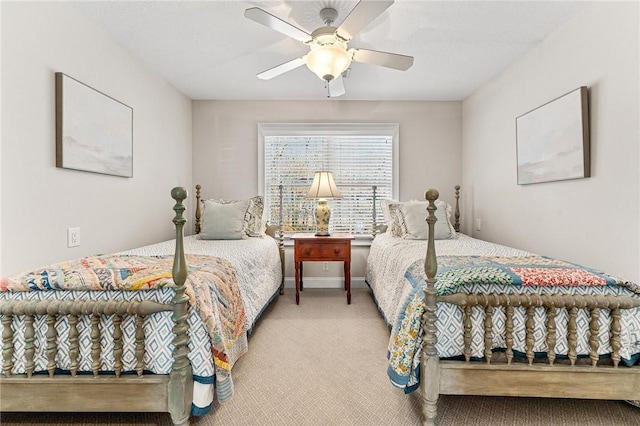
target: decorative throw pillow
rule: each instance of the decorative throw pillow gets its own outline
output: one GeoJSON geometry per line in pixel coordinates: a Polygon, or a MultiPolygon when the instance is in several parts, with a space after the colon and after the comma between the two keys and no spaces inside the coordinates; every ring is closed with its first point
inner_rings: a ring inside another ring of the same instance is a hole
{"type": "Polygon", "coordinates": [[[382,211],[385,224],[390,225],[392,221],[392,216],[389,207],[389,205],[394,204],[398,204],[399,202],[395,200],[382,199],[384,200],[380,200],[380,207],[382,211]]]}
{"type": "Polygon", "coordinates": [[[439,210],[446,211],[446,222],[450,232],[452,236],[451,238],[457,238],[457,232],[451,220],[453,213],[453,207],[447,203],[439,200],[435,202],[439,210]]]}
{"type": "Polygon", "coordinates": [[[244,218],[244,231],[247,236],[252,237],[261,237],[265,232],[265,224],[263,220],[264,200],[262,196],[255,196],[249,200],[248,206],[244,218]]]}
{"type": "Polygon", "coordinates": [[[234,240],[241,239],[245,236],[244,227],[244,220],[249,202],[248,200],[240,201],[219,202],[211,200],[206,200],[203,202],[204,210],[202,217],[202,229],[200,234],[200,238],[206,240],[234,240]]]}
{"type": "Polygon", "coordinates": [[[216,199],[206,200],[220,204],[230,204],[240,202],[244,202],[248,204],[243,218],[243,232],[246,237],[263,237],[265,230],[265,224],[263,220],[264,200],[263,196],[256,196],[247,200],[225,199],[216,199]]]}
{"type": "Polygon", "coordinates": [[[402,203],[394,200],[381,200],[381,207],[385,223],[387,226],[387,233],[397,237],[402,237],[403,233],[401,224],[403,219],[400,217],[400,207],[402,203]]]}
{"type": "MultiPolygon", "coordinates": [[[[428,223],[426,222],[428,201],[411,201],[402,204],[400,208],[401,216],[401,221],[400,226],[403,226],[403,233],[402,237],[406,239],[417,239],[419,240],[428,239],[428,223]]],[[[437,199],[436,204],[437,209],[435,213],[437,221],[434,228],[434,239],[438,240],[455,238],[456,233],[449,219],[451,212],[451,207],[446,203],[437,199]]]]}
{"type": "Polygon", "coordinates": [[[403,214],[401,207],[403,203],[397,203],[390,206],[390,211],[392,215],[392,221],[390,227],[390,232],[393,236],[402,238],[406,235],[407,231],[405,222],[403,214]]]}

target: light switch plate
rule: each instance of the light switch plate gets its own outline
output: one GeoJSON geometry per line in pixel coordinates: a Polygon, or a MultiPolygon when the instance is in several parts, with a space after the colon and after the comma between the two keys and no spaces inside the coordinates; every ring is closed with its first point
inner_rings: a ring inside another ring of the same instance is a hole
{"type": "Polygon", "coordinates": [[[70,247],[75,247],[80,246],[80,228],[68,228],[67,231],[67,246],[70,247]]]}

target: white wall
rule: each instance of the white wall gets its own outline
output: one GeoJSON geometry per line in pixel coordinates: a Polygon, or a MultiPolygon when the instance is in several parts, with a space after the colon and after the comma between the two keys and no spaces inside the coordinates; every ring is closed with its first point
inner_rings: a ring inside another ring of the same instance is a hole
{"type": "MultiPolygon", "coordinates": [[[[443,199],[453,203],[453,186],[461,180],[461,102],[383,102],[326,100],[322,101],[193,101],[193,181],[203,185],[203,196],[208,197],[245,198],[258,194],[258,123],[388,122],[399,123],[400,200],[423,199],[425,190],[429,187],[439,188],[443,199]]],[[[354,248],[352,256],[352,276],[364,277],[367,248],[354,248]]],[[[327,273],[311,263],[305,270],[305,276],[335,277],[341,275],[340,265],[333,265],[327,273]]],[[[293,277],[291,253],[287,250],[287,277],[293,277]]]]}
{"type": "Polygon", "coordinates": [[[191,101],[118,45],[108,39],[68,4],[52,2],[2,2],[2,133],[2,187],[1,234],[2,252],[0,275],[8,275],[45,264],[98,253],[107,253],[173,238],[171,187],[178,185],[191,186],[191,101]],[[133,108],[133,179],[55,168],[55,72],[62,72],[112,97],[133,108]],[[66,248],[66,231],[67,227],[80,227],[81,247],[66,248]]]}
{"type": "Polygon", "coordinates": [[[473,231],[474,236],[593,267],[639,282],[639,192],[639,115],[639,8],[637,2],[601,2],[589,6],[492,81],[479,89],[463,103],[463,219],[467,230],[477,217],[482,219],[482,231],[473,231]],[[516,140],[515,117],[580,86],[589,86],[591,131],[591,178],[518,186],[516,178],[516,140]]]}

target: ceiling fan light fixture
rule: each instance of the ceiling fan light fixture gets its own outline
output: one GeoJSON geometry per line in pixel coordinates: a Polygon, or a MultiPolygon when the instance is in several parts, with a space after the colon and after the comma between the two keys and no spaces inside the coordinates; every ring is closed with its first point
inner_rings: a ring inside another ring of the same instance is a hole
{"type": "Polygon", "coordinates": [[[321,79],[326,81],[330,81],[336,78],[350,66],[352,59],[352,52],[348,51],[343,47],[335,44],[313,45],[310,51],[305,57],[306,66],[321,79]]]}

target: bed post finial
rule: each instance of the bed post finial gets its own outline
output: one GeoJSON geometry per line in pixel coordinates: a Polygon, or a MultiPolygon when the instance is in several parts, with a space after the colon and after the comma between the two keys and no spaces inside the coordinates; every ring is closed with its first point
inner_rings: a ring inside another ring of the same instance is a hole
{"type": "Polygon", "coordinates": [[[460,194],[460,185],[456,185],[454,186],[455,192],[455,197],[456,203],[455,202],[454,224],[454,228],[456,232],[460,232],[460,220],[459,222],[460,216],[459,202],[460,194]]]}
{"type": "Polygon", "coordinates": [[[372,240],[376,238],[377,233],[376,212],[376,196],[377,186],[373,185],[375,186],[372,186],[372,205],[373,203],[372,210],[372,240]]]}
{"type": "Polygon", "coordinates": [[[183,285],[186,280],[187,271],[183,243],[184,226],[187,221],[183,214],[186,208],[182,202],[188,197],[188,191],[182,187],[174,187],[171,192],[171,196],[176,202],[173,208],[175,215],[173,222],[175,226],[176,234],[176,242],[175,255],[173,269],[173,274],[174,282],[177,288],[181,285],[183,285]]]}
{"type": "Polygon", "coordinates": [[[174,323],[173,330],[174,336],[173,364],[168,385],[169,399],[169,410],[174,424],[188,424],[191,408],[193,386],[185,383],[190,381],[192,376],[191,366],[187,357],[188,353],[188,325],[187,321],[189,297],[185,295],[185,283],[187,276],[187,265],[184,250],[184,226],[187,221],[183,215],[185,208],[183,202],[188,196],[187,190],[182,187],[174,187],[171,192],[171,196],[176,202],[173,208],[175,215],[173,221],[176,231],[176,244],[172,275],[175,286],[175,294],[172,300],[173,310],[172,318],[174,323]]]}
{"type": "Polygon", "coordinates": [[[427,210],[428,214],[427,221],[429,230],[427,251],[425,260],[426,286],[424,290],[425,295],[424,302],[424,312],[421,319],[424,334],[423,338],[424,342],[421,363],[421,380],[423,404],[422,412],[424,425],[434,425],[437,417],[437,403],[439,395],[439,357],[436,348],[436,299],[437,295],[435,286],[436,280],[437,264],[434,237],[434,229],[437,219],[434,213],[437,209],[435,202],[439,196],[438,190],[430,189],[424,194],[428,202],[427,210]]]}
{"type": "Polygon", "coordinates": [[[197,183],[195,187],[196,191],[196,196],[195,219],[195,233],[198,234],[201,232],[201,185],[197,183]]]}

